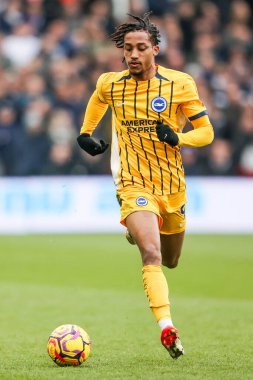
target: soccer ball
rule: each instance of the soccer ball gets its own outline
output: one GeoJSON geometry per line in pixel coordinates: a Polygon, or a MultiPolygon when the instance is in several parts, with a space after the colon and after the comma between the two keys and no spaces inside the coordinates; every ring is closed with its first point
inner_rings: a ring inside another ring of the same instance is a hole
{"type": "Polygon", "coordinates": [[[87,333],[80,327],[76,325],[70,324],[66,324],[58,327],[50,334],[47,345],[47,350],[49,355],[56,364],[60,366],[77,366],[82,364],[89,357],[91,346],[91,342],[89,337],[87,333]]]}

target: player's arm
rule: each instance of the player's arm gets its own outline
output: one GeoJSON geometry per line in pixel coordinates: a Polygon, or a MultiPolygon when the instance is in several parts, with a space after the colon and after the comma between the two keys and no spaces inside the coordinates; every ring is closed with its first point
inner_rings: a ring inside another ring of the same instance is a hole
{"type": "Polygon", "coordinates": [[[199,120],[194,123],[194,129],[186,133],[176,133],[169,125],[165,124],[158,120],[156,128],[157,135],[160,141],[165,142],[172,146],[197,147],[201,147],[209,144],[213,141],[214,135],[213,128],[210,122],[206,120],[199,120]]]}
{"type": "Polygon", "coordinates": [[[200,101],[196,85],[192,77],[188,76],[187,75],[185,83],[183,87],[183,94],[182,92],[183,101],[181,106],[181,110],[191,123],[193,130],[189,131],[185,133],[177,133],[179,140],[178,145],[188,147],[201,147],[210,144],[213,140],[214,136],[214,132],[208,116],[206,108],[202,102],[200,101]]]}
{"type": "Polygon", "coordinates": [[[85,114],[83,124],[80,131],[80,135],[78,136],[77,141],[79,145],[82,149],[88,153],[93,156],[103,153],[107,149],[109,145],[102,140],[100,140],[100,143],[96,142],[91,136],[93,132],[97,126],[104,115],[109,105],[105,102],[100,93],[101,91],[101,83],[100,85],[101,80],[99,80],[96,89],[92,95],[88,103],[85,114]]]}
{"type": "Polygon", "coordinates": [[[178,133],[173,130],[169,125],[164,124],[160,121],[158,121],[156,129],[159,140],[167,143],[172,146],[197,147],[201,147],[209,144],[213,141],[214,135],[213,128],[211,124],[205,107],[201,101],[200,101],[195,83],[192,78],[188,76],[186,83],[183,87],[182,98],[183,100],[180,108],[185,115],[189,119],[194,129],[186,133],[178,133]]]}
{"type": "Polygon", "coordinates": [[[191,123],[194,129],[185,133],[177,133],[177,135],[179,139],[178,144],[179,146],[190,147],[200,147],[208,145],[213,141],[214,137],[214,133],[213,128],[211,124],[207,115],[203,116],[199,116],[197,120],[196,118],[193,122],[192,120],[191,123]]]}

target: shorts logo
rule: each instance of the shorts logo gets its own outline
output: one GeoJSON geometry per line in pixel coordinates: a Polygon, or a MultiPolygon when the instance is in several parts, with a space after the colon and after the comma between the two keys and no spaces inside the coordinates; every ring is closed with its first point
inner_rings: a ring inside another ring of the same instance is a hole
{"type": "Polygon", "coordinates": [[[146,206],[148,203],[147,199],[144,197],[138,197],[136,200],[136,204],[139,206],[146,206]]]}
{"type": "Polygon", "coordinates": [[[156,97],[152,100],[151,105],[152,109],[156,112],[160,112],[159,113],[164,111],[167,107],[167,102],[165,98],[158,96],[160,97],[156,97]]]}

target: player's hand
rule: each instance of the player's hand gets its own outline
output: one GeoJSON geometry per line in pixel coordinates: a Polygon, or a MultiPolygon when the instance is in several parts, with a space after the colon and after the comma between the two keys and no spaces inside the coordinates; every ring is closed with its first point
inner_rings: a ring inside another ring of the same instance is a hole
{"type": "Polygon", "coordinates": [[[172,146],[173,147],[177,145],[178,145],[179,139],[177,135],[173,130],[172,128],[165,124],[163,124],[161,120],[158,120],[157,122],[156,131],[158,138],[160,141],[165,142],[172,146]]]}
{"type": "Polygon", "coordinates": [[[89,134],[88,134],[85,133],[78,136],[77,141],[80,147],[89,154],[93,156],[104,153],[107,148],[108,148],[109,144],[104,142],[103,140],[100,140],[100,143],[96,142],[93,138],[91,138],[89,134]]]}

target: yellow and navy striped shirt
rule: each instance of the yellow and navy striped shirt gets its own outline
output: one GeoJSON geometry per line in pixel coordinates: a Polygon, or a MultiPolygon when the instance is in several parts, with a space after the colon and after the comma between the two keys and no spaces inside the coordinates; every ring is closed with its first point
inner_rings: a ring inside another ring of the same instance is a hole
{"type": "Polygon", "coordinates": [[[185,190],[185,182],[184,173],[180,151],[180,146],[201,146],[210,143],[213,137],[213,133],[205,107],[199,98],[195,83],[189,75],[181,72],[157,66],[156,74],[151,80],[137,81],[132,78],[128,71],[104,73],[99,77],[96,88],[88,104],[81,132],[91,134],[101,119],[109,105],[112,110],[112,134],[111,167],[115,184],[118,191],[129,185],[145,188],[155,194],[160,195],[176,193],[185,190]],[[158,119],[169,125],[179,135],[179,146],[173,147],[159,140],[156,134],[156,124],[158,119]],[[194,130],[183,134],[182,131],[188,119],[192,122],[194,130]]]}

